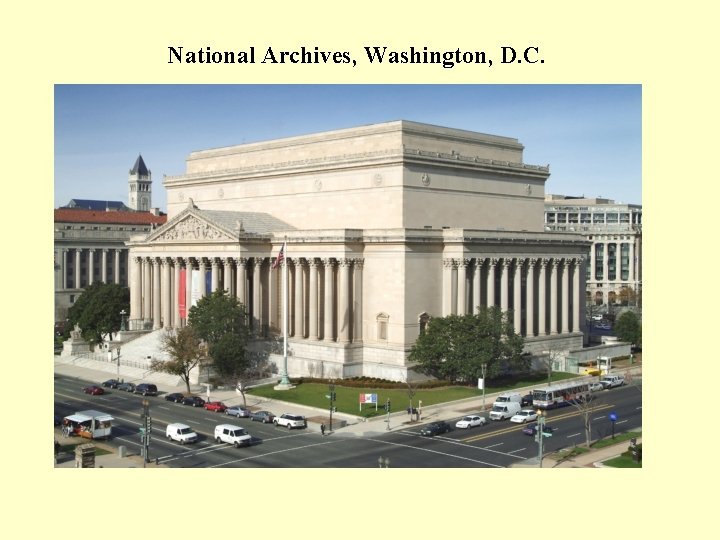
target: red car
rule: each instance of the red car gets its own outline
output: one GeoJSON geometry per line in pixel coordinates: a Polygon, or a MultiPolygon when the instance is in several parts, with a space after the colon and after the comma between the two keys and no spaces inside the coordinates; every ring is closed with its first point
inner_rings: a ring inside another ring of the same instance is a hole
{"type": "Polygon", "coordinates": [[[227,408],[227,407],[224,403],[217,401],[215,402],[207,402],[204,406],[205,409],[209,411],[222,412],[224,412],[227,408]]]}
{"type": "Polygon", "coordinates": [[[95,385],[84,387],[83,390],[86,394],[95,395],[100,395],[104,394],[104,391],[102,387],[95,385]]]}

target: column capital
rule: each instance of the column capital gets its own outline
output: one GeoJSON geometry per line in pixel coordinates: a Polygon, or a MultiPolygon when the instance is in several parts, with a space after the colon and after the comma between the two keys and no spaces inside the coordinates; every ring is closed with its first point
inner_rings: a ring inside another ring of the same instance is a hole
{"type": "Polygon", "coordinates": [[[253,262],[254,266],[259,267],[263,265],[264,259],[261,257],[254,257],[254,258],[253,262]]]}
{"type": "Polygon", "coordinates": [[[338,265],[341,267],[350,267],[352,263],[352,259],[347,258],[343,258],[338,260],[338,265]]]}
{"type": "Polygon", "coordinates": [[[533,269],[538,263],[540,259],[535,258],[531,257],[532,258],[528,258],[527,261],[528,269],[533,269]]]}
{"type": "Polygon", "coordinates": [[[364,264],[364,259],[362,258],[356,258],[352,259],[353,264],[356,269],[362,269],[364,264]]]}
{"type": "Polygon", "coordinates": [[[333,258],[322,258],[320,260],[323,265],[327,267],[333,267],[335,264],[335,259],[333,258]]]}
{"type": "Polygon", "coordinates": [[[456,266],[456,259],[449,258],[445,258],[442,262],[443,262],[443,266],[447,268],[455,268],[456,266]]]}
{"type": "Polygon", "coordinates": [[[490,267],[495,267],[498,263],[500,259],[496,258],[488,258],[488,263],[490,267]]]}
{"type": "Polygon", "coordinates": [[[239,265],[245,266],[247,263],[249,259],[250,258],[244,257],[234,257],[233,259],[236,264],[239,265]]]}
{"type": "Polygon", "coordinates": [[[501,260],[503,261],[502,263],[503,267],[508,268],[510,267],[513,262],[514,258],[511,257],[507,258],[505,257],[501,260]]]}
{"type": "Polygon", "coordinates": [[[312,268],[317,268],[321,264],[316,258],[312,257],[308,258],[307,259],[307,264],[312,268]]]}
{"type": "Polygon", "coordinates": [[[468,266],[470,262],[470,259],[464,258],[458,258],[460,259],[455,259],[455,261],[458,267],[462,267],[464,268],[468,266]]]}

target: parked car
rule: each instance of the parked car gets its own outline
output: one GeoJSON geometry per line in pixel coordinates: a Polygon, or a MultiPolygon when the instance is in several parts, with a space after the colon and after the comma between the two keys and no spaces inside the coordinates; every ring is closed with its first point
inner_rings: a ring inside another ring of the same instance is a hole
{"type": "Polygon", "coordinates": [[[510,422],[519,423],[524,423],[537,420],[538,413],[534,409],[528,408],[526,409],[522,409],[510,418],[510,422]]]}
{"type": "Polygon", "coordinates": [[[219,401],[211,401],[204,404],[204,408],[209,411],[220,412],[224,412],[227,408],[227,406],[223,403],[219,401]]]}
{"type": "MultiPolygon", "coordinates": [[[[536,423],[532,423],[525,426],[522,430],[522,432],[527,435],[535,435],[538,429],[536,423]]],[[[543,432],[548,433],[552,433],[553,429],[550,425],[544,423],[543,428],[543,432]]]]}
{"type": "Polygon", "coordinates": [[[185,396],[181,393],[170,393],[166,395],[165,395],[164,399],[168,401],[173,401],[171,402],[179,403],[183,400],[185,396]]]}
{"type": "Polygon", "coordinates": [[[276,426],[287,427],[288,429],[297,428],[302,428],[307,427],[307,425],[305,417],[301,415],[297,415],[293,414],[283,413],[281,416],[275,417],[273,421],[276,426]]]}
{"type": "Polygon", "coordinates": [[[189,405],[195,407],[203,407],[206,401],[198,396],[187,396],[183,398],[182,403],[184,405],[189,405]]]}
{"type": "Polygon", "coordinates": [[[600,391],[604,389],[605,387],[599,382],[593,382],[589,384],[589,390],[592,392],[600,391]]]}
{"type": "Polygon", "coordinates": [[[133,392],[135,388],[135,384],[134,383],[126,382],[127,383],[122,383],[118,385],[117,389],[129,392],[133,392]]]}
{"type": "Polygon", "coordinates": [[[94,395],[100,395],[104,394],[104,391],[102,387],[95,385],[91,385],[84,388],[83,387],[83,391],[87,394],[94,395]]]}
{"type": "Polygon", "coordinates": [[[483,416],[475,415],[464,416],[464,417],[456,423],[455,427],[462,429],[467,429],[472,427],[481,426],[486,424],[486,420],[483,416]]]}
{"type": "Polygon", "coordinates": [[[238,405],[227,408],[224,412],[228,415],[235,416],[238,418],[247,418],[251,417],[251,411],[245,407],[238,405]]]}
{"type": "Polygon", "coordinates": [[[274,416],[271,412],[262,410],[264,411],[259,411],[251,413],[251,421],[258,421],[264,423],[273,423],[274,416]]]}
{"type": "Polygon", "coordinates": [[[116,389],[120,383],[121,382],[116,379],[111,379],[104,381],[102,384],[103,387],[109,388],[116,389]]]}
{"type": "Polygon", "coordinates": [[[521,398],[521,407],[523,407],[532,406],[533,402],[533,394],[529,393],[524,395],[521,398]]]}
{"type": "Polygon", "coordinates": [[[158,391],[156,384],[142,383],[136,386],[133,392],[138,394],[142,394],[144,396],[150,395],[151,396],[156,396],[158,391]]]}
{"type": "Polygon", "coordinates": [[[445,433],[450,432],[452,429],[450,425],[444,421],[440,421],[432,423],[423,426],[420,430],[420,434],[424,436],[433,436],[445,433]]]}

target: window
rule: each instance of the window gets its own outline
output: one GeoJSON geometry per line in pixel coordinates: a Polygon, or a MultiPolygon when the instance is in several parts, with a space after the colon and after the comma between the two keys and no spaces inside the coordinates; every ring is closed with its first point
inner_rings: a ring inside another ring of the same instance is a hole
{"type": "Polygon", "coordinates": [[[377,325],[377,336],[378,341],[387,341],[388,337],[388,323],[389,317],[386,313],[381,313],[376,317],[377,325]]]}

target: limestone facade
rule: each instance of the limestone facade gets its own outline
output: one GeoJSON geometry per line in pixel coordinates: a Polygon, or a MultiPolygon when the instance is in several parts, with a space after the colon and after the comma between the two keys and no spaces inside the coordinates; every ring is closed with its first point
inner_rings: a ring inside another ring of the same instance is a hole
{"type": "Polygon", "coordinates": [[[401,380],[408,377],[407,353],[429,318],[496,305],[511,313],[516,330],[526,337],[528,352],[541,352],[559,344],[570,350],[583,346],[585,258],[588,242],[576,234],[543,232],[544,186],[550,169],[522,163],[523,146],[515,139],[402,121],[191,153],[187,161],[187,174],[164,179],[168,195],[168,223],[151,233],[130,239],[131,325],[154,328],[183,326],[182,301],[223,289],[245,304],[258,340],[277,335],[282,327],[282,271],[272,265],[283,242],[287,240],[289,341],[288,374],[343,377],[362,375],[401,380]],[[191,271],[206,277],[192,284],[191,271]]]}

